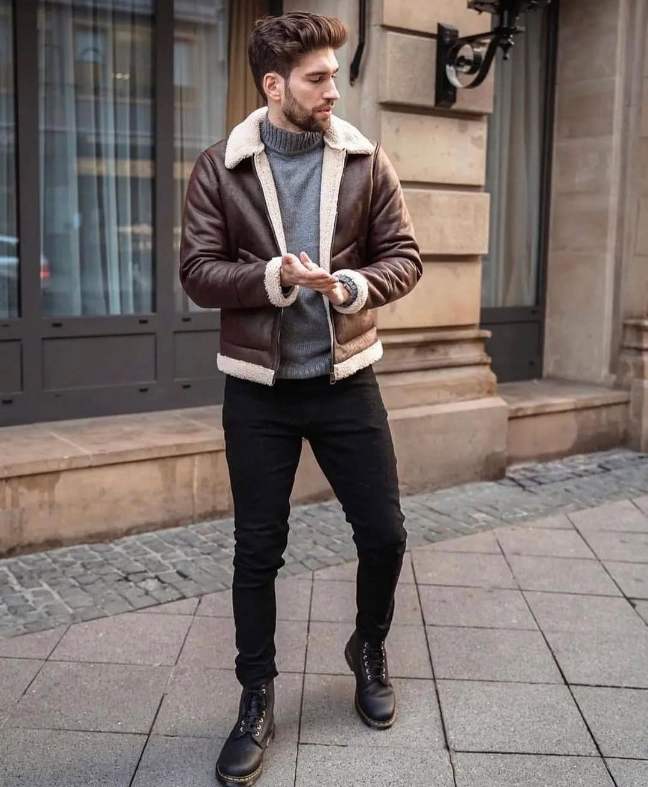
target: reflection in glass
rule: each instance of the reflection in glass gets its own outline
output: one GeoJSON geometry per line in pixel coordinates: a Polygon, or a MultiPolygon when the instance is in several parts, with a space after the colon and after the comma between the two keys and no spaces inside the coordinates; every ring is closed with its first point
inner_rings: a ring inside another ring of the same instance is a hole
{"type": "Polygon", "coordinates": [[[153,182],[154,172],[152,54],[153,0],[41,0],[39,7],[39,54],[40,158],[42,247],[50,271],[49,284],[43,292],[46,315],[114,315],[147,312],[154,310],[153,245],[153,182]]]}
{"type": "Polygon", "coordinates": [[[489,255],[483,259],[482,307],[536,306],[540,242],[540,208],[543,140],[543,118],[547,61],[546,47],[547,13],[537,10],[527,14],[523,24],[527,32],[517,38],[511,61],[502,62],[500,53],[496,65],[494,112],[488,121],[487,190],[491,195],[489,255]]]}
{"type": "Polygon", "coordinates": [[[16,201],[16,154],[15,113],[15,87],[12,0],[0,0],[0,318],[14,318],[19,316],[18,251],[16,201]]]}
{"type": "MultiPolygon", "coordinates": [[[[187,182],[196,158],[207,147],[225,136],[228,65],[228,0],[174,0],[175,29],[174,34],[175,135],[175,209],[174,244],[175,258],[178,258],[181,229],[181,216],[187,182]]],[[[176,275],[176,307],[178,311],[200,310],[185,296],[176,275]]]]}

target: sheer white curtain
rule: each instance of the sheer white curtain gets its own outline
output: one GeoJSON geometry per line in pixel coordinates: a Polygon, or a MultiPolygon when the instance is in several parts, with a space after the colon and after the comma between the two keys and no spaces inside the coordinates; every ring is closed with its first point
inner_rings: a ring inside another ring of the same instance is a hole
{"type": "Polygon", "coordinates": [[[12,0],[0,0],[0,318],[14,318],[19,316],[18,297],[18,245],[16,221],[16,195],[15,96],[15,72],[14,65],[12,0]]]}
{"type": "Polygon", "coordinates": [[[491,195],[490,243],[488,256],[483,261],[482,306],[490,307],[535,305],[537,297],[537,278],[539,261],[542,140],[546,66],[546,12],[535,11],[527,14],[523,21],[526,32],[517,38],[509,61],[504,62],[498,57],[497,63],[494,111],[489,121],[487,171],[487,189],[491,195]]]}
{"type": "Polygon", "coordinates": [[[44,295],[45,312],[51,315],[114,315],[153,311],[153,147],[152,48],[153,0],[43,0],[39,7],[40,198],[43,251],[50,267],[50,283],[44,295]]]}
{"type": "MultiPolygon", "coordinates": [[[[181,216],[188,179],[195,160],[203,150],[225,136],[228,80],[228,32],[230,13],[229,0],[175,0],[174,6],[175,159],[176,163],[175,184],[175,208],[174,245],[177,259],[181,232],[181,216]]],[[[179,311],[200,310],[184,293],[176,276],[176,306],[179,311]]]]}

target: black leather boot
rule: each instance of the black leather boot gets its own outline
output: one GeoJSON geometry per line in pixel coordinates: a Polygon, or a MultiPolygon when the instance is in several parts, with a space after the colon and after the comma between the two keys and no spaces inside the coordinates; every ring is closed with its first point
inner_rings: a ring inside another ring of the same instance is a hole
{"type": "Polygon", "coordinates": [[[270,681],[257,687],[243,689],[239,706],[239,713],[237,721],[222,749],[216,765],[216,776],[219,782],[227,787],[240,787],[254,784],[262,774],[263,759],[265,751],[274,736],[274,683],[270,681]]]}
{"type": "Polygon", "coordinates": [[[355,631],[345,647],[345,658],[356,679],[355,707],[362,720],[372,728],[383,729],[393,726],[396,716],[396,706],[394,690],[389,676],[384,641],[373,643],[367,640],[361,640],[355,631]]]}

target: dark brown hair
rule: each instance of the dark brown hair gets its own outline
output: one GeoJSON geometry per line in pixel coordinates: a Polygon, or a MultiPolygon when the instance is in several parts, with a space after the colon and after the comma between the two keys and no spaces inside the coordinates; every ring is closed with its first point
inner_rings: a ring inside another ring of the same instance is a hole
{"type": "Polygon", "coordinates": [[[248,40],[248,58],[253,77],[257,88],[262,97],[266,98],[263,88],[263,78],[266,73],[274,71],[287,79],[292,69],[302,55],[315,50],[328,47],[336,49],[342,46],[347,38],[347,31],[343,23],[337,17],[329,17],[306,12],[292,12],[279,16],[266,16],[257,20],[248,40]]]}

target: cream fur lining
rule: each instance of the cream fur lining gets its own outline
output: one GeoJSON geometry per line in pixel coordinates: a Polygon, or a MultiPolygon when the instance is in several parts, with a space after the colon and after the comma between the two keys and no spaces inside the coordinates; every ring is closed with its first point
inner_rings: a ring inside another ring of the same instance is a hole
{"type": "Polygon", "coordinates": [[[283,294],[280,277],[280,272],[282,261],[282,257],[275,257],[268,262],[265,269],[264,282],[265,288],[271,303],[278,308],[282,308],[292,305],[298,297],[299,286],[295,285],[287,296],[283,294]]]}
{"type": "MultiPolygon", "coordinates": [[[[254,155],[264,150],[264,145],[260,137],[259,125],[266,115],[268,107],[262,107],[254,111],[231,131],[227,141],[225,153],[225,167],[231,169],[238,165],[243,159],[254,155]]],[[[324,141],[331,148],[357,154],[371,154],[375,146],[355,126],[340,118],[332,115],[330,126],[324,135],[324,141]]]]}
{"type": "Polygon", "coordinates": [[[337,305],[333,304],[333,308],[337,311],[344,314],[353,314],[359,312],[366,304],[368,297],[368,283],[366,278],[361,272],[351,269],[341,269],[332,274],[336,277],[344,275],[352,279],[358,290],[356,298],[348,305],[337,305]]]}
{"type": "Polygon", "coordinates": [[[261,185],[273,230],[278,244],[281,255],[287,254],[287,250],[284,231],[276,187],[267,155],[264,150],[254,153],[254,160],[255,166],[261,185]]]}
{"type": "Polygon", "coordinates": [[[233,358],[217,353],[217,366],[219,370],[226,374],[236,377],[271,386],[274,379],[274,370],[260,365],[233,358]]]}
{"type": "Polygon", "coordinates": [[[354,355],[345,361],[334,365],[334,377],[336,381],[350,376],[361,369],[366,367],[376,362],[382,358],[383,352],[383,348],[382,344],[378,339],[374,344],[362,351],[354,355]]]}

